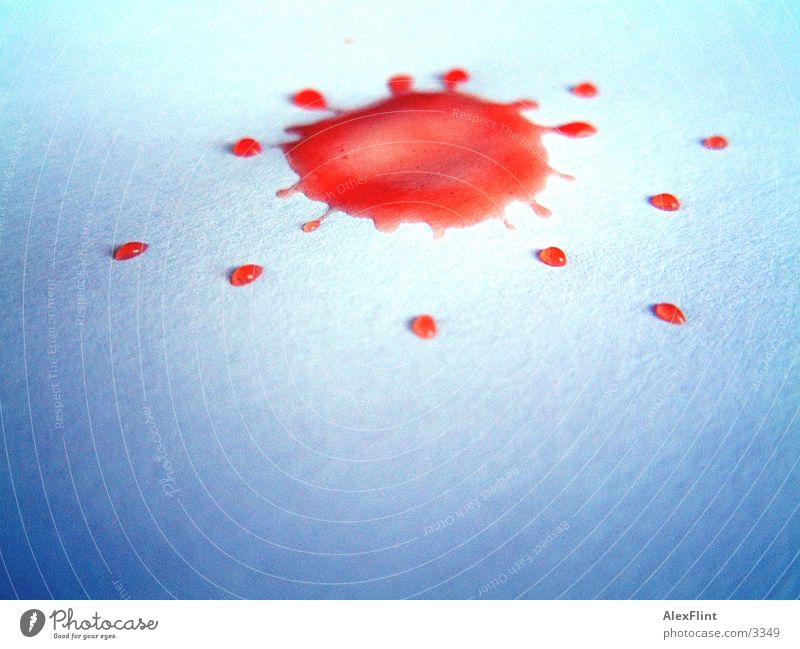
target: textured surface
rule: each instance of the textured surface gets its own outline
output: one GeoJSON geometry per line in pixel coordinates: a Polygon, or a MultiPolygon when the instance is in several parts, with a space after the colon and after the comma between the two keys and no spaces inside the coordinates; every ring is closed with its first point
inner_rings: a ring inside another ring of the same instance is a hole
{"type": "Polygon", "coordinates": [[[6,597],[354,597],[793,598],[798,596],[799,314],[798,14],[790,3],[585,3],[467,3],[448,6],[370,3],[368,7],[292,3],[165,9],[158,3],[119,7],[40,3],[0,8],[0,291],[0,424],[0,594],[6,597]],[[241,160],[226,149],[243,135],[278,144],[287,125],[317,118],[290,105],[289,94],[305,86],[319,87],[334,105],[355,106],[385,96],[385,79],[400,71],[415,75],[419,87],[436,87],[436,75],[456,65],[472,72],[467,90],[504,102],[528,95],[541,103],[537,123],[592,120],[600,133],[583,142],[545,135],[552,165],[579,178],[575,184],[553,179],[539,200],[554,211],[545,221],[520,204],[508,210],[515,232],[494,220],[435,239],[422,223],[380,233],[366,220],[332,216],[312,235],[298,228],[324,209],[301,196],[278,200],[274,191],[297,180],[278,148],[241,160]],[[249,288],[231,288],[226,273],[248,262],[263,264],[265,274],[249,288]],[[689,318],[683,327],[667,326],[648,311],[654,302],[675,302],[689,318]],[[147,241],[151,248],[136,261],[113,262],[112,246],[128,240],[147,241]],[[409,317],[433,313],[441,333],[422,341],[407,330],[409,317]],[[674,191],[685,207],[670,215],[648,206],[647,195],[674,191]],[[554,269],[537,261],[538,248],[563,247],[571,263],[554,269]],[[567,87],[586,78],[597,83],[601,94],[591,101],[571,96],[567,87]],[[698,141],[715,132],[731,138],[728,150],[708,151],[698,141]]]}

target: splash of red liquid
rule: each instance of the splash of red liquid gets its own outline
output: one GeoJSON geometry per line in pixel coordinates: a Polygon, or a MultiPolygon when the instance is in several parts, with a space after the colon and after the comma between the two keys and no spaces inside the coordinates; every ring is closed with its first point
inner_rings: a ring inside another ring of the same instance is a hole
{"type": "Polygon", "coordinates": [[[574,86],[570,89],[572,94],[578,97],[585,98],[593,98],[598,95],[599,91],[596,85],[590,82],[583,82],[574,86]]]}
{"type": "Polygon", "coordinates": [[[719,135],[714,135],[706,138],[702,141],[703,146],[709,149],[716,150],[723,149],[727,147],[729,143],[727,139],[723,136],[719,135]]]}
{"type": "Polygon", "coordinates": [[[262,146],[257,140],[250,138],[243,138],[236,142],[232,147],[232,151],[236,156],[243,157],[252,157],[262,153],[262,146]]]}
{"type": "Polygon", "coordinates": [[[114,253],[114,259],[120,261],[132,259],[140,255],[148,249],[148,244],[136,241],[128,242],[119,246],[114,253]]]}
{"type": "Polygon", "coordinates": [[[680,207],[680,201],[676,196],[667,193],[664,193],[656,195],[650,197],[649,201],[652,206],[664,211],[677,211],[680,207]]]}
{"type": "Polygon", "coordinates": [[[230,276],[230,283],[234,286],[243,286],[251,283],[258,279],[263,274],[263,267],[256,264],[246,264],[235,269],[230,276]]]}
{"type": "Polygon", "coordinates": [[[437,333],[437,326],[433,317],[426,314],[424,315],[420,315],[414,318],[411,323],[411,329],[418,337],[427,339],[434,337],[437,333]]]}
{"type": "Polygon", "coordinates": [[[672,324],[681,325],[686,323],[686,316],[678,306],[670,303],[658,303],[653,306],[653,310],[656,316],[663,320],[672,324]]]}
{"type": "Polygon", "coordinates": [[[565,252],[561,249],[557,247],[549,247],[539,251],[538,256],[541,261],[546,264],[551,266],[560,267],[567,265],[567,258],[565,252]]]}
{"type": "Polygon", "coordinates": [[[464,70],[453,70],[442,77],[449,89],[431,92],[414,91],[409,77],[401,74],[389,81],[393,96],[362,108],[336,113],[333,117],[286,129],[300,139],[281,145],[290,165],[301,178],[295,186],[277,193],[283,197],[300,190],[310,199],[327,203],[329,209],[372,220],[377,228],[388,233],[403,223],[426,222],[438,236],[449,228],[470,226],[491,218],[502,219],[507,204],[515,200],[526,202],[543,217],[550,212],[535,201],[550,175],[557,174],[548,164],[548,154],[540,139],[544,133],[554,132],[571,137],[584,137],[597,131],[583,121],[552,128],[534,124],[520,113],[536,104],[528,99],[509,104],[495,103],[453,88],[469,78],[464,70]]]}

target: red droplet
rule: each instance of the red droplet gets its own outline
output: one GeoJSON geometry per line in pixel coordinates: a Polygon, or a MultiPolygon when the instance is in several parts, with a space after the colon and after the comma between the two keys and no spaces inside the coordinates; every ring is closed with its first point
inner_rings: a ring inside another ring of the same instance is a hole
{"type": "Polygon", "coordinates": [[[118,247],[114,253],[114,259],[122,261],[131,259],[140,255],[148,249],[148,244],[136,241],[128,242],[118,247]]]}
{"type": "Polygon", "coordinates": [[[653,310],[656,316],[665,321],[673,324],[680,325],[684,324],[686,321],[686,317],[680,308],[673,304],[669,303],[658,303],[653,306],[653,310]]]}
{"type": "Polygon", "coordinates": [[[590,82],[583,82],[571,87],[571,93],[576,96],[583,98],[592,98],[597,96],[599,91],[596,85],[590,82]]]}
{"type": "Polygon", "coordinates": [[[561,125],[554,128],[555,131],[570,138],[581,138],[594,135],[597,131],[596,127],[586,122],[573,122],[561,125]]]}
{"type": "Polygon", "coordinates": [[[453,87],[469,80],[469,76],[468,72],[460,68],[456,68],[447,72],[442,78],[445,84],[449,87],[453,87]]]}
{"type": "Polygon", "coordinates": [[[320,227],[321,223],[322,222],[318,219],[305,223],[302,227],[303,232],[309,233],[314,231],[320,227]]]}
{"type": "Polygon", "coordinates": [[[263,267],[256,264],[246,264],[235,269],[230,276],[230,283],[235,286],[241,286],[249,284],[253,282],[260,277],[263,271],[263,267]]]}
{"type": "Polygon", "coordinates": [[[557,247],[549,247],[539,251],[538,255],[540,260],[547,265],[559,267],[567,265],[567,258],[564,251],[557,247]]]}
{"type": "Polygon", "coordinates": [[[323,110],[327,109],[327,103],[323,95],[318,91],[314,89],[305,89],[296,93],[293,98],[294,104],[302,108],[310,109],[323,110]]]}
{"type": "Polygon", "coordinates": [[[390,90],[393,94],[401,94],[407,92],[411,89],[413,83],[413,79],[410,75],[400,74],[402,75],[397,75],[389,79],[388,85],[390,90]]]}
{"type": "Polygon", "coordinates": [[[419,338],[433,338],[437,333],[437,326],[433,316],[427,315],[420,315],[414,318],[411,323],[411,329],[419,338]]]}
{"type": "Polygon", "coordinates": [[[729,143],[727,139],[723,136],[719,135],[714,135],[706,138],[702,141],[703,146],[707,148],[716,150],[723,149],[727,147],[729,143]]]}
{"type": "Polygon", "coordinates": [[[232,147],[232,151],[236,156],[243,157],[252,157],[262,153],[262,146],[257,140],[250,138],[243,138],[236,142],[232,147]]]}
{"type": "Polygon", "coordinates": [[[540,213],[548,213],[535,200],[553,172],[541,137],[553,129],[536,124],[523,116],[524,106],[517,103],[505,104],[450,90],[420,92],[413,89],[364,106],[310,123],[294,125],[286,130],[297,137],[281,146],[290,165],[300,178],[296,185],[277,194],[282,197],[300,191],[313,200],[326,203],[329,208],[359,218],[370,218],[379,230],[391,232],[403,223],[426,223],[438,235],[453,227],[468,227],[492,218],[502,219],[507,205],[516,200],[529,204],[540,213]]]}
{"type": "Polygon", "coordinates": [[[668,193],[664,193],[652,196],[648,199],[652,206],[664,211],[677,211],[680,207],[680,200],[675,196],[668,193]]]}

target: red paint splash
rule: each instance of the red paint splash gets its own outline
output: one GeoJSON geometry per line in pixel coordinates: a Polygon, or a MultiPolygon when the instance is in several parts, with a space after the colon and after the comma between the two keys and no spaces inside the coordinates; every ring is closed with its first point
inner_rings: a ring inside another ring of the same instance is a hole
{"type": "Polygon", "coordinates": [[[561,249],[557,247],[549,247],[539,251],[538,256],[541,261],[546,264],[551,266],[560,267],[565,266],[567,263],[566,253],[561,249]]]}
{"type": "Polygon", "coordinates": [[[250,284],[259,278],[263,272],[263,267],[256,264],[246,264],[237,268],[231,273],[230,282],[233,286],[242,286],[250,284]]]}
{"type": "Polygon", "coordinates": [[[128,260],[136,257],[145,252],[149,246],[145,243],[136,241],[132,241],[121,245],[114,251],[114,259],[120,261],[128,260]]]}
{"type": "Polygon", "coordinates": [[[242,138],[233,145],[231,150],[236,156],[243,157],[252,157],[262,153],[262,148],[261,143],[252,138],[242,138]]]}
{"type": "Polygon", "coordinates": [[[686,320],[686,316],[678,306],[670,303],[658,303],[653,306],[653,311],[657,317],[672,324],[679,325],[685,324],[686,320]]]}
{"type": "Polygon", "coordinates": [[[570,90],[573,95],[583,98],[594,98],[600,93],[596,85],[590,82],[583,82],[573,86],[570,90]]]}
{"type": "Polygon", "coordinates": [[[664,211],[677,211],[680,207],[680,200],[675,196],[668,193],[664,193],[656,195],[650,197],[649,201],[652,206],[664,211]]]}
{"type": "Polygon", "coordinates": [[[432,338],[437,334],[437,326],[433,317],[429,315],[425,314],[416,317],[411,321],[410,328],[418,337],[427,339],[432,338]]]}
{"type": "Polygon", "coordinates": [[[458,90],[455,86],[470,78],[464,70],[452,70],[442,77],[447,87],[444,91],[414,91],[410,75],[399,75],[388,81],[392,96],[362,108],[337,112],[334,116],[312,123],[293,126],[286,130],[300,139],[281,145],[292,169],[301,177],[296,185],[277,194],[285,197],[299,190],[311,199],[328,204],[327,213],[337,209],[354,217],[371,219],[380,231],[393,232],[401,223],[426,222],[438,237],[448,228],[467,227],[494,217],[506,222],[503,215],[507,205],[514,200],[526,202],[542,217],[550,213],[535,200],[552,174],[560,175],[548,165],[548,154],[541,141],[543,134],[553,132],[572,137],[584,137],[597,132],[591,125],[581,121],[553,128],[538,125],[523,117],[521,111],[534,107],[536,102],[526,99],[507,104],[493,102],[458,90]]]}
{"type": "Polygon", "coordinates": [[[702,141],[703,146],[709,149],[716,150],[725,149],[729,145],[729,141],[724,136],[718,135],[714,135],[706,138],[702,141]]]}

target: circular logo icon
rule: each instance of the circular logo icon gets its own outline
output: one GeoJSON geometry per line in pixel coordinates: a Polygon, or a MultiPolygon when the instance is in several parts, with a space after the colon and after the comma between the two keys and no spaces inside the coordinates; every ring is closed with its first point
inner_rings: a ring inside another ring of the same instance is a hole
{"type": "Polygon", "coordinates": [[[20,621],[20,629],[23,635],[27,637],[32,637],[37,635],[42,629],[45,623],[45,615],[41,610],[35,609],[30,609],[22,614],[20,621]]]}

